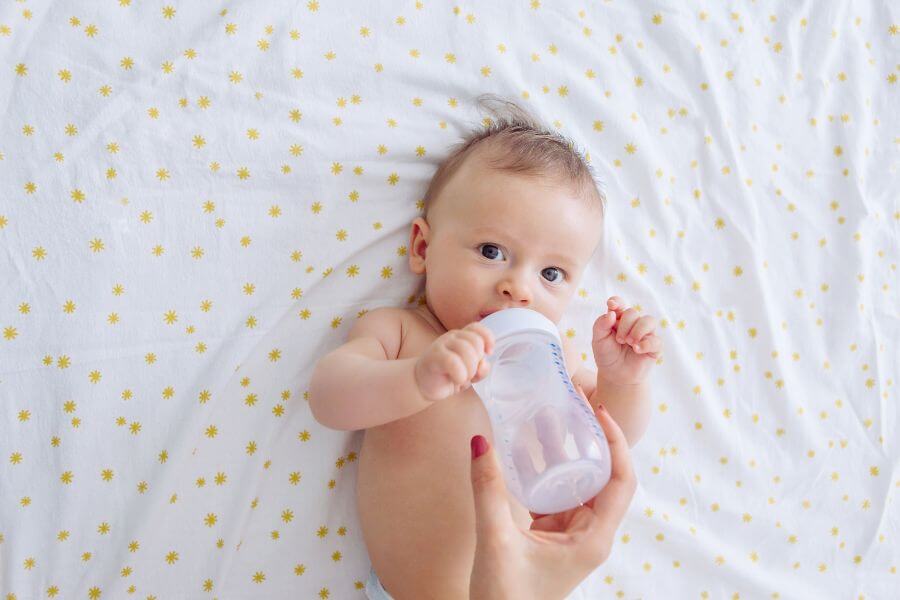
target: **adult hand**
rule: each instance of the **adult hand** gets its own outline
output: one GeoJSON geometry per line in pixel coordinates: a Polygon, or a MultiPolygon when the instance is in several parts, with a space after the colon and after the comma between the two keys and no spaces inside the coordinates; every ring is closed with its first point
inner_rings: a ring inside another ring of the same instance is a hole
{"type": "Polygon", "coordinates": [[[474,496],[476,517],[476,548],[470,583],[470,600],[533,599],[564,599],[595,569],[607,559],[610,554],[617,528],[624,516],[636,489],[636,482],[624,433],[601,405],[595,412],[609,442],[611,459],[611,476],[607,485],[593,498],[583,505],[564,512],[550,515],[531,514],[534,519],[529,530],[521,530],[513,520],[499,460],[485,438],[479,435],[472,438],[471,482],[474,496]]]}

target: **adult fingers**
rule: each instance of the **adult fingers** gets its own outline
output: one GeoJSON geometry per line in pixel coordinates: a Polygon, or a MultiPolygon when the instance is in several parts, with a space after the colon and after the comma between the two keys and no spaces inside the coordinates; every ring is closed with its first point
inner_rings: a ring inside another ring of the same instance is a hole
{"type": "Polygon", "coordinates": [[[539,474],[536,469],[535,464],[528,446],[528,443],[525,437],[520,435],[513,439],[513,460],[518,472],[521,486],[525,489],[529,489],[538,478],[539,474]]]}
{"type": "Polygon", "coordinates": [[[584,543],[599,545],[600,554],[608,554],[608,549],[611,548],[615,533],[624,516],[636,490],[637,482],[630,456],[627,440],[619,427],[606,410],[598,408],[596,415],[606,435],[610,450],[611,470],[610,480],[593,500],[594,523],[585,535],[592,540],[584,543]]]}
{"type": "Polygon", "coordinates": [[[546,465],[555,465],[567,462],[569,458],[563,447],[566,441],[568,430],[558,411],[550,407],[543,407],[534,415],[534,423],[537,440],[541,447],[543,460],[546,465]]]}
{"type": "Polygon", "coordinates": [[[473,436],[470,441],[473,457],[470,464],[470,479],[475,505],[477,543],[490,545],[503,543],[516,527],[510,511],[506,488],[497,454],[484,436],[473,436]],[[476,450],[485,450],[476,458],[476,450]]]}

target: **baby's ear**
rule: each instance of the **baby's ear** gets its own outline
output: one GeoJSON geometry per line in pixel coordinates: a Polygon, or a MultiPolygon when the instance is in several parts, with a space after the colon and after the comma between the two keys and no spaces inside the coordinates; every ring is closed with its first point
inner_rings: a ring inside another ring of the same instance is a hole
{"type": "Polygon", "coordinates": [[[411,225],[408,249],[408,257],[410,269],[414,274],[422,274],[426,272],[425,262],[427,250],[427,238],[430,237],[430,228],[425,219],[421,217],[416,217],[411,225]]]}

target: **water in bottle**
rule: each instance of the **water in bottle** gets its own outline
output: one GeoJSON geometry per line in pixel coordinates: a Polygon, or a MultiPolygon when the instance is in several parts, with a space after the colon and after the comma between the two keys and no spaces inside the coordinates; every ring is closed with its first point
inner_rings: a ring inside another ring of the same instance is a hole
{"type": "Polygon", "coordinates": [[[557,327],[541,313],[527,308],[510,308],[493,313],[479,321],[494,332],[495,341],[494,352],[484,358],[492,364],[487,377],[472,385],[488,412],[507,487],[528,510],[541,514],[551,514],[571,509],[593,498],[608,482],[610,475],[610,459],[608,442],[591,408],[576,391],[568,377],[557,327]]]}

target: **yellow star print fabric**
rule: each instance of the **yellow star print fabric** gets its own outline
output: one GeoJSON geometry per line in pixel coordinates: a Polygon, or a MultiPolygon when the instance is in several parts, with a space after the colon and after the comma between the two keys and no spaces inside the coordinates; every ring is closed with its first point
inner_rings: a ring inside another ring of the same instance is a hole
{"type": "Polygon", "coordinates": [[[582,584],[591,598],[892,599],[900,587],[898,424],[898,97],[900,12],[896,3],[876,1],[695,3],[569,2],[249,2],[9,0],[0,4],[0,422],[0,599],[363,598],[369,563],[355,511],[355,478],[362,433],[330,431],[315,422],[306,403],[314,361],[343,342],[356,317],[377,306],[409,306],[423,300],[420,282],[407,268],[408,230],[434,168],[462,133],[482,123],[471,99],[489,91],[519,102],[583,148],[609,196],[604,247],[581,282],[562,326],[589,365],[591,325],[611,294],[657,318],[667,351],[654,370],[651,427],[631,454],[640,484],[609,559],[582,584]]]}

